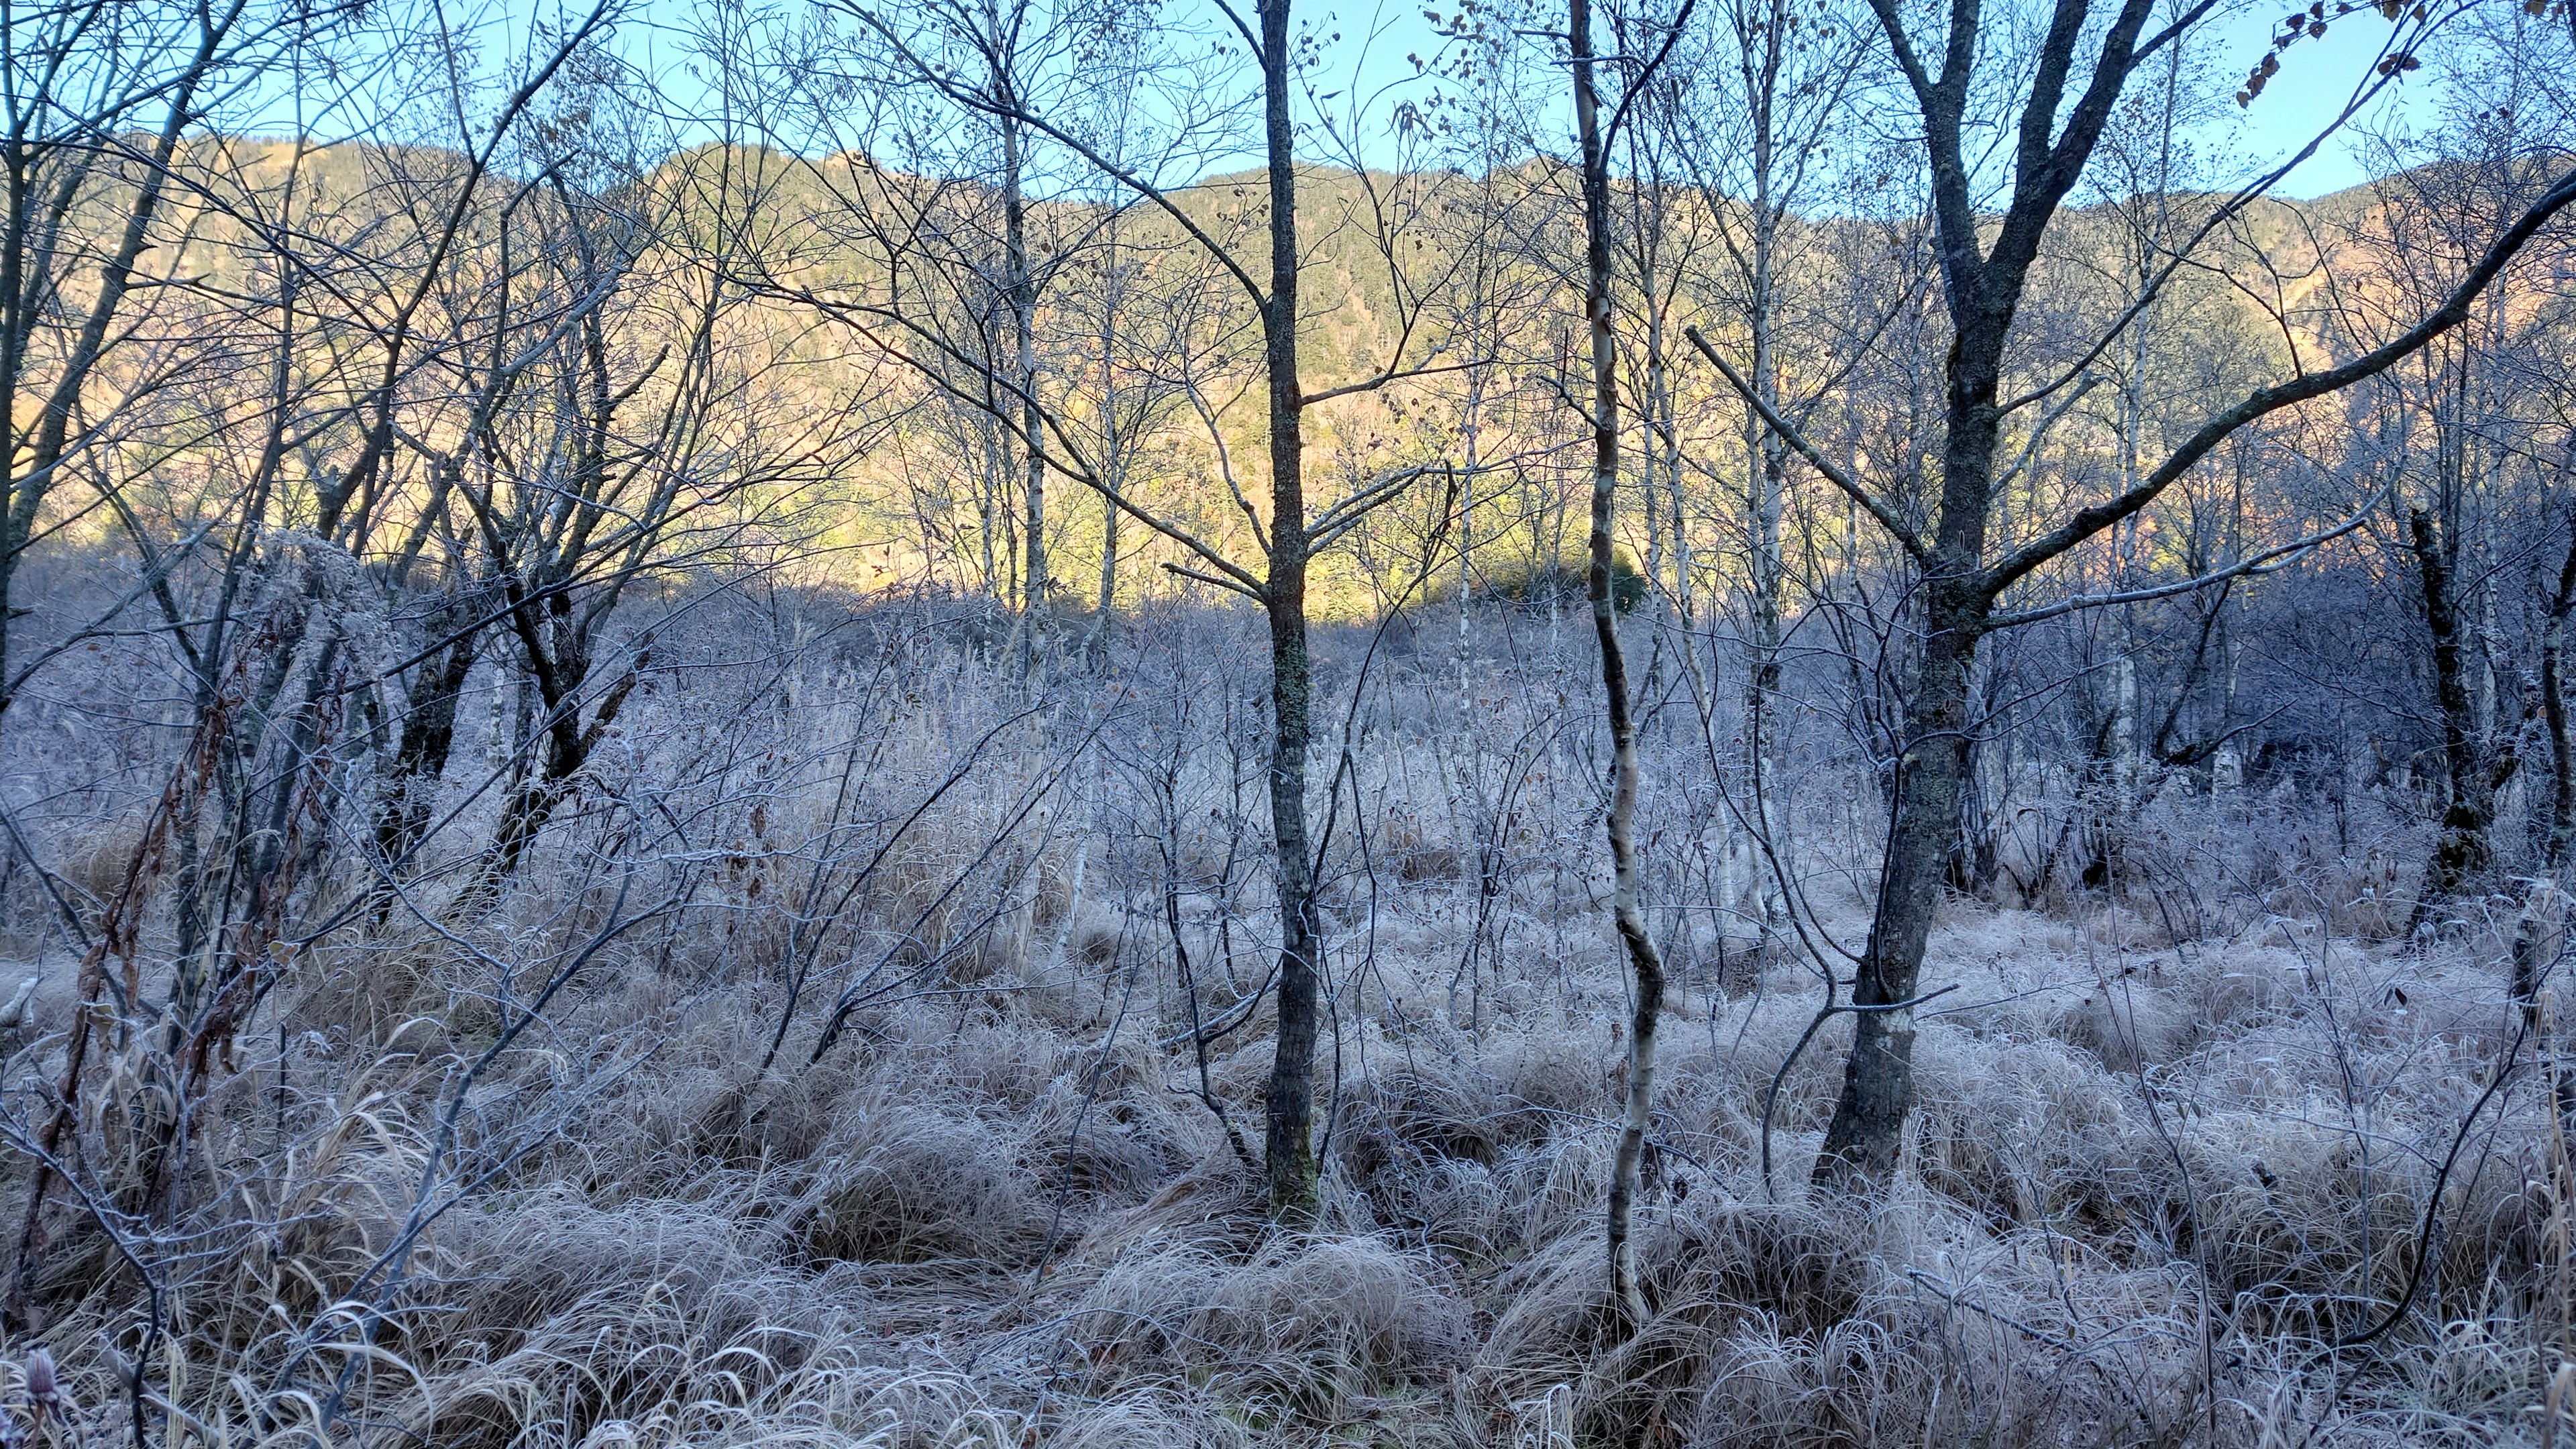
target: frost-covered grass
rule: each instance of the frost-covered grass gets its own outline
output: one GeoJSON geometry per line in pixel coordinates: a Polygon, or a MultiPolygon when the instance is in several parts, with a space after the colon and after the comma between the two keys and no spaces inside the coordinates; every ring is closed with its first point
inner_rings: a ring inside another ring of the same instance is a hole
{"type": "MultiPolygon", "coordinates": [[[[2512,901],[2417,942],[2363,938],[2354,888],[2403,829],[2349,852],[2320,845],[2298,801],[2156,796],[2131,834],[2132,881],[2035,893],[2036,910],[1952,900],[1927,963],[1915,1124],[1902,1183],[1882,1202],[1820,1202],[1805,1181],[1839,1084],[1840,1022],[1788,1061],[1816,1011],[1818,962],[1784,929],[1758,954],[1760,891],[1668,715],[1648,807],[1674,969],[1639,1245],[1654,1321],[1623,1336],[1601,1314],[1602,1232],[1625,992],[1604,927],[1581,675],[1538,649],[1463,671],[1398,660],[1350,740],[1356,782],[1334,797],[1327,1207],[1311,1229],[1274,1230],[1211,1102],[1257,1147],[1268,1030],[1257,678],[1180,623],[1137,641],[1113,688],[1070,680],[1052,711],[1014,724],[1011,689],[966,659],[877,671],[868,655],[669,676],[541,853],[488,911],[453,911],[456,870],[424,869],[380,922],[366,912],[299,948],[201,1102],[178,1183],[158,1202],[133,1174],[157,1092],[149,1029],[108,1053],[68,1165],[89,1199],[58,1208],[37,1292],[51,1346],[94,1443],[128,1432],[138,1392],[154,1441],[174,1444],[697,1445],[2490,1443],[2528,1441],[2570,1341],[2567,1155],[2504,983],[2512,901]],[[533,991],[609,925],[665,898],[681,904],[615,934],[515,1036],[533,991]],[[1202,1093],[1191,1023],[1214,1028],[1202,1093]]],[[[1821,756],[1800,799],[1794,864],[1816,950],[1858,942],[1870,809],[1821,756]]],[[[7,1071],[12,1122],[36,1121],[70,1007],[73,963],[25,877],[7,887],[16,952],[46,978],[7,1071]]],[[[99,789],[57,813],[22,808],[66,880],[92,896],[115,890],[150,793],[99,789]]],[[[21,729],[16,779],[62,764],[130,783],[151,769],[21,729]]],[[[478,828],[467,747],[450,779],[460,860],[478,828]]],[[[320,921],[364,884],[353,869],[294,906],[320,921]]],[[[10,1153],[13,1227],[28,1175],[23,1136],[10,1153]]]]}

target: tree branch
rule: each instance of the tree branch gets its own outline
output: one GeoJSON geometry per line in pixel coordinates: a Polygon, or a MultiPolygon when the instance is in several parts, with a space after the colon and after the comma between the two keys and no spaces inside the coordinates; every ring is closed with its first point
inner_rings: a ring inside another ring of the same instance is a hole
{"type": "Polygon", "coordinates": [[[2532,238],[2561,211],[2576,201],[2576,170],[2569,171],[2496,240],[2438,309],[2396,338],[2340,366],[2257,390],[2205,424],[2137,486],[2108,501],[2083,510],[1993,565],[1984,576],[1982,592],[1990,600],[2033,570],[2098,532],[2142,510],[2222,442],[2247,425],[2273,413],[2334,392],[2387,370],[2466,319],[2473,303],[2532,238]]]}
{"type": "Polygon", "coordinates": [[[2187,593],[2237,578],[2262,576],[2285,566],[2289,558],[2356,531],[2389,495],[2390,489],[2383,488],[2346,519],[2330,529],[2264,551],[2225,568],[2169,584],[2105,594],[2074,596],[2051,605],[2017,613],[1991,617],[1985,625],[1987,632],[2041,622],[2085,609],[2149,601],[2187,593]]]}
{"type": "Polygon", "coordinates": [[[1863,487],[1829,459],[1805,436],[1804,432],[1772,408],[1744,378],[1708,342],[1695,324],[1684,329],[1685,338],[1711,363],[1765,423],[1834,485],[1865,509],[1917,562],[1930,562],[1930,550],[1894,510],[1863,487]]]}

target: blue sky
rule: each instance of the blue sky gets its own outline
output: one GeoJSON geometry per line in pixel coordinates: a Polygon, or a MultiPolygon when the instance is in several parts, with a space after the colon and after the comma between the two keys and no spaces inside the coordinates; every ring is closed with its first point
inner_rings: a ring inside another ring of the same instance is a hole
{"type": "MultiPolygon", "coordinates": [[[[2366,8],[2331,24],[2325,39],[2301,43],[2283,56],[2283,69],[2253,106],[2241,110],[2222,101],[2194,137],[2219,183],[2239,180],[2285,158],[2329,123],[2378,56],[2391,28],[2366,8]]],[[[1327,51],[1329,65],[1358,79],[1360,89],[1401,95],[1413,70],[1407,54],[1436,52],[1439,42],[1416,0],[1346,0],[1330,5],[1301,0],[1301,11],[1326,32],[1340,31],[1345,39],[1327,51]]],[[[2265,54],[2288,0],[2239,0],[2247,6],[2206,28],[2202,58],[2210,74],[2231,88],[2265,54]]],[[[705,0],[646,0],[622,30],[618,48],[639,64],[679,87],[691,7],[705,0]]],[[[2371,179],[2370,144],[2356,133],[2337,136],[2278,189],[2283,195],[2313,197],[2371,179]]],[[[525,48],[529,17],[588,9],[572,0],[496,0],[477,26],[488,57],[525,48]]],[[[2366,118],[2380,124],[2428,119],[2436,109],[2436,66],[2406,77],[2366,118]]],[[[1224,23],[1211,0],[1162,0],[1173,23],[1212,33],[1224,23]]],[[[805,15],[804,0],[775,0],[765,13],[783,18],[805,15]]]]}
{"type": "MultiPolygon", "coordinates": [[[[2323,40],[2301,42],[2282,55],[2284,69],[2251,106],[2231,113],[2202,133],[2210,141],[2230,148],[2252,167],[2265,167],[2286,159],[2335,119],[2358,83],[2369,76],[2392,27],[2365,10],[2331,24],[2323,40]]],[[[2438,84],[2433,66],[2403,77],[2345,132],[2331,139],[2280,188],[2281,193],[2306,199],[2374,179],[2363,134],[2374,127],[2427,124],[2438,108],[2438,84]]],[[[2290,5],[2282,2],[2235,14],[2213,31],[2211,64],[2223,75],[2240,79],[2262,58],[2290,5]]]]}

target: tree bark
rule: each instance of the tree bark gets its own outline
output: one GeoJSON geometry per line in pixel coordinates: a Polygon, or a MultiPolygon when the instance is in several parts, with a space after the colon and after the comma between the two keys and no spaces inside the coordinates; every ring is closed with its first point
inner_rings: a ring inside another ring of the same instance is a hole
{"type": "Polygon", "coordinates": [[[2490,835],[2494,781],[2482,761],[2475,705],[2462,656],[2457,602],[2447,540],[2427,509],[2416,507],[2409,512],[2410,544],[2418,569],[2424,618],[2432,638],[2436,691],[2443,722],[2447,798],[2440,835],[2409,929],[2421,927],[2445,901],[2492,865],[2490,835]]]}
{"type": "MultiPolygon", "coordinates": [[[[1787,860],[1790,848],[1778,787],[1785,760],[1776,714],[1782,686],[1784,563],[1782,553],[1786,451],[1782,438],[1748,408],[1746,439],[1746,504],[1753,535],[1747,561],[1751,620],[1743,755],[1758,842],[1751,885],[1760,914],[1765,953],[1785,930],[1786,905],[1765,862],[1787,860]]],[[[1776,258],[1784,205],[1775,194],[1779,136],[1776,124],[1784,45],[1794,34],[1794,18],[1785,0],[1773,0],[1745,58],[1749,86],[1752,197],[1745,316],[1752,350],[1750,382],[1775,410],[1781,403],[1776,328],[1779,293],[1776,258]]]]}
{"type": "MultiPolygon", "coordinates": [[[[435,804],[436,791],[451,754],[461,696],[478,656],[479,631],[465,630],[418,670],[413,681],[376,824],[376,843],[389,871],[419,843],[435,804]]],[[[433,633],[455,627],[464,609],[443,609],[431,620],[433,633]]],[[[380,904],[390,904],[389,893],[380,904]]]]}
{"type": "Polygon", "coordinates": [[[1281,934],[1277,966],[1278,1022],[1274,1060],[1266,1095],[1265,1145],[1270,1211],[1281,1221],[1309,1221],[1318,1204],[1318,1165],[1312,1147],[1313,1063],[1319,1032],[1317,1015],[1320,936],[1305,800],[1310,736],[1310,667],[1306,605],[1308,556],[1302,484],[1302,397],[1297,352],[1299,247],[1296,232],[1290,0],[1265,0],[1260,9],[1271,245],[1270,286],[1261,310],[1268,386],[1272,507],[1268,568],[1263,593],[1272,656],[1273,730],[1269,777],[1281,934]]]}
{"type": "Polygon", "coordinates": [[[2576,513],[2570,513],[2571,536],[2553,594],[2541,642],[2539,668],[2539,691],[2551,747],[2551,790],[2549,819],[2543,847],[2544,865],[2553,872],[2567,865],[2571,842],[2576,842],[2576,727],[2571,725],[2565,694],[2565,637],[2568,614],[2576,607],[2576,513]]]}
{"type": "MultiPolygon", "coordinates": [[[[1125,485],[1124,453],[1119,422],[1115,328],[1122,287],[1119,270],[1117,229],[1113,223],[1103,236],[1107,254],[1102,273],[1104,282],[1098,337],[1100,348],[1101,382],[1102,457],[1115,489],[1123,493],[1125,485]]],[[[1106,491],[1101,496],[1102,540],[1094,616],[1085,634],[1084,651],[1086,666],[1095,672],[1106,668],[1116,594],[1120,511],[1114,496],[1106,491]]]]}
{"type": "MultiPolygon", "coordinates": [[[[1006,282],[1013,315],[1020,396],[1018,445],[1023,472],[1023,578],[1015,666],[1021,680],[1033,678],[1040,665],[1048,609],[1049,567],[1045,536],[1045,474],[1043,420],[1037,393],[1036,317],[1037,289],[1029,259],[1022,174],[1023,146],[1014,85],[1006,68],[997,61],[994,82],[1003,113],[1001,123],[1004,159],[1006,282]]],[[[1010,55],[1007,35],[995,36],[994,55],[1010,55]]]]}
{"type": "Polygon", "coordinates": [[[1917,995],[1922,962],[1961,817],[1962,789],[1969,763],[1968,687],[1975,646],[1987,603],[1972,582],[1936,579],[1930,591],[1930,628],[1915,692],[1907,714],[1907,743],[1897,766],[1893,827],[1868,946],[1854,986],[1855,1032],[1841,1093],[1813,1174],[1818,1185],[1842,1191],[1883,1185],[1894,1173],[1912,1100],[1911,1055],[1917,1028],[1909,1002],[1917,995]]]}
{"type": "Polygon", "coordinates": [[[1656,1037],[1666,978],[1641,907],[1641,879],[1633,826],[1640,765],[1613,584],[1615,494],[1620,466],[1616,353],[1611,325],[1608,173],[1594,77],[1590,0],[1569,0],[1575,108],[1582,158],[1582,190],[1586,227],[1586,296],[1592,380],[1593,485],[1591,494],[1587,593],[1599,647],[1604,698],[1613,751],[1611,798],[1605,819],[1614,872],[1614,921],[1635,980],[1628,1040],[1624,1115],[1609,1190],[1607,1238],[1612,1296],[1633,1326],[1644,1323],[1650,1311],[1638,1279],[1632,1236],[1632,1218],[1651,1118],[1656,1037]]]}

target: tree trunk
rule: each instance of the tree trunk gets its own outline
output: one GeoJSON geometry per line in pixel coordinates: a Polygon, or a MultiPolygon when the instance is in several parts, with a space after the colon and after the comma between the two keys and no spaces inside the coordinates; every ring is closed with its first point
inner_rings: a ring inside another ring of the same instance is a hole
{"type": "MultiPolygon", "coordinates": [[[[1035,336],[1037,290],[1029,261],[1022,177],[1022,142],[1019,123],[1006,114],[1001,123],[1004,157],[1004,194],[1007,283],[1013,314],[1020,395],[1020,459],[1024,471],[1023,578],[1015,666],[1019,678],[1031,679],[1039,667],[1048,603],[1049,566],[1045,538],[1045,474],[1042,414],[1036,393],[1037,367],[1035,336]]],[[[1005,108],[1018,105],[1008,74],[997,66],[994,85],[1005,108]]]]}
{"type": "Polygon", "coordinates": [[[1916,1030],[1912,1009],[1928,938],[1959,833],[1972,753],[1971,687],[1975,649],[1992,607],[1993,587],[1981,565],[2001,411],[1997,403],[2010,310],[1966,313],[1949,355],[1940,524],[1925,566],[1922,655],[1895,770],[1890,834],[1869,941],[1854,982],[1855,1036],[1841,1094],[1812,1175],[1817,1186],[1840,1192],[1885,1185],[1893,1176],[1912,1099],[1911,1056],[1916,1030]]]}
{"type": "Polygon", "coordinates": [[[2421,928],[2442,903],[2493,863],[2488,833],[2492,812],[2492,785],[2482,765],[2475,721],[2476,708],[2462,658],[2458,615],[2446,540],[2429,512],[2419,507],[2409,510],[2410,540],[2418,569],[2425,620],[2432,638],[2436,690],[2443,720],[2447,799],[2438,842],[2409,929],[2421,928]]]}
{"type": "Polygon", "coordinates": [[[501,883],[515,874],[527,851],[547,825],[584,761],[578,744],[567,748],[550,735],[541,767],[522,780],[504,800],[502,819],[479,876],[465,898],[474,901],[488,900],[501,883]]]}
{"type": "MultiPolygon", "coordinates": [[[[453,640],[416,674],[375,827],[378,851],[390,872],[419,843],[435,804],[437,788],[451,754],[461,696],[478,656],[478,634],[469,630],[453,640]]],[[[431,622],[434,633],[453,626],[459,611],[443,611],[431,622]]]]}
{"type": "Polygon", "coordinates": [[[1615,492],[1619,470],[1616,353],[1611,327],[1608,177],[1595,88],[1589,0],[1569,0],[1575,108],[1582,153],[1582,188],[1586,222],[1587,308],[1593,388],[1593,484],[1591,493],[1587,593],[1599,647],[1605,704],[1613,749],[1612,789],[1606,823],[1614,870],[1614,919],[1634,976],[1624,1114],[1610,1186],[1607,1232],[1612,1294],[1632,1326],[1642,1324],[1650,1312],[1638,1280],[1630,1226],[1651,1117],[1656,1037],[1665,985],[1663,969],[1642,912],[1640,875],[1634,830],[1639,761],[1612,577],[1615,492]]]}
{"type": "Polygon", "coordinates": [[[1088,666],[1096,671],[1106,667],[1113,624],[1118,562],[1120,512],[1114,501],[1104,497],[1102,504],[1102,553],[1097,584],[1095,612],[1084,642],[1084,654],[1088,666]]]}
{"type": "MultiPolygon", "coordinates": [[[[1121,291],[1118,269],[1116,229],[1113,225],[1106,234],[1107,259],[1103,268],[1104,286],[1099,329],[1102,399],[1103,459],[1116,489],[1123,491],[1125,483],[1114,343],[1118,301],[1121,291]]],[[[1095,611],[1084,641],[1085,665],[1093,671],[1106,669],[1118,568],[1120,510],[1113,495],[1102,495],[1102,538],[1095,611]]]]}
{"type": "Polygon", "coordinates": [[[564,799],[570,795],[597,742],[615,722],[651,660],[654,636],[647,632],[638,641],[636,654],[623,673],[604,691],[585,726],[580,693],[590,676],[589,643],[570,630],[558,634],[554,648],[546,649],[526,603],[514,597],[512,619],[518,626],[530,678],[537,686],[542,705],[545,738],[541,768],[521,780],[505,799],[500,825],[476,879],[461,899],[478,904],[489,902],[491,892],[512,875],[564,799]]]}
{"type": "Polygon", "coordinates": [[[2576,842],[2576,727],[2572,727],[2565,697],[2565,637],[2568,614],[2576,607],[2576,513],[2570,513],[2571,536],[2551,602],[2541,642],[2539,668],[2539,691],[2551,748],[2551,788],[2549,820],[2543,846],[2544,866],[2553,872],[2567,865],[2571,842],[2576,842]]]}
{"type": "MultiPolygon", "coordinates": [[[[1786,930],[1786,908],[1769,862],[1787,862],[1791,846],[1781,805],[1780,776],[1786,762],[1776,708],[1782,697],[1782,624],[1785,569],[1782,554],[1786,453],[1784,440],[1748,407],[1746,445],[1748,521],[1753,529],[1748,564],[1751,620],[1743,756],[1759,848],[1752,852],[1752,891],[1760,913],[1762,950],[1767,953],[1786,930]]],[[[1746,318],[1752,349],[1750,383],[1775,410],[1781,404],[1774,314],[1779,303],[1776,259],[1782,205],[1774,198],[1777,96],[1784,40],[1795,33],[1787,3],[1772,3],[1761,31],[1751,99],[1753,190],[1746,318]]]]}
{"type": "Polygon", "coordinates": [[[1263,591],[1272,655],[1273,731],[1269,780],[1281,923],[1275,1056],[1266,1096],[1265,1144],[1270,1210],[1281,1221],[1311,1220],[1318,1202],[1318,1165],[1312,1148],[1313,1062],[1318,1036],[1319,924],[1305,802],[1310,730],[1310,667],[1305,595],[1308,554],[1302,495],[1302,398],[1297,353],[1299,251],[1295,217],[1290,0],[1266,0],[1260,10],[1270,213],[1271,281],[1262,316],[1268,381],[1272,513],[1268,574],[1263,591]]]}
{"type": "Polygon", "coordinates": [[[1854,987],[1856,1028],[1843,1088],[1813,1175],[1819,1185],[1843,1190],[1886,1183],[1896,1168],[1905,1116],[1911,1107],[1911,1053],[1917,1029],[1909,1003],[1917,993],[1921,966],[1961,817],[1962,789],[1969,763],[1968,699],[1973,652],[1986,605],[1974,583],[1937,579],[1930,588],[1931,628],[1907,723],[1907,745],[1898,762],[1892,832],[1869,943],[1854,987]]]}

